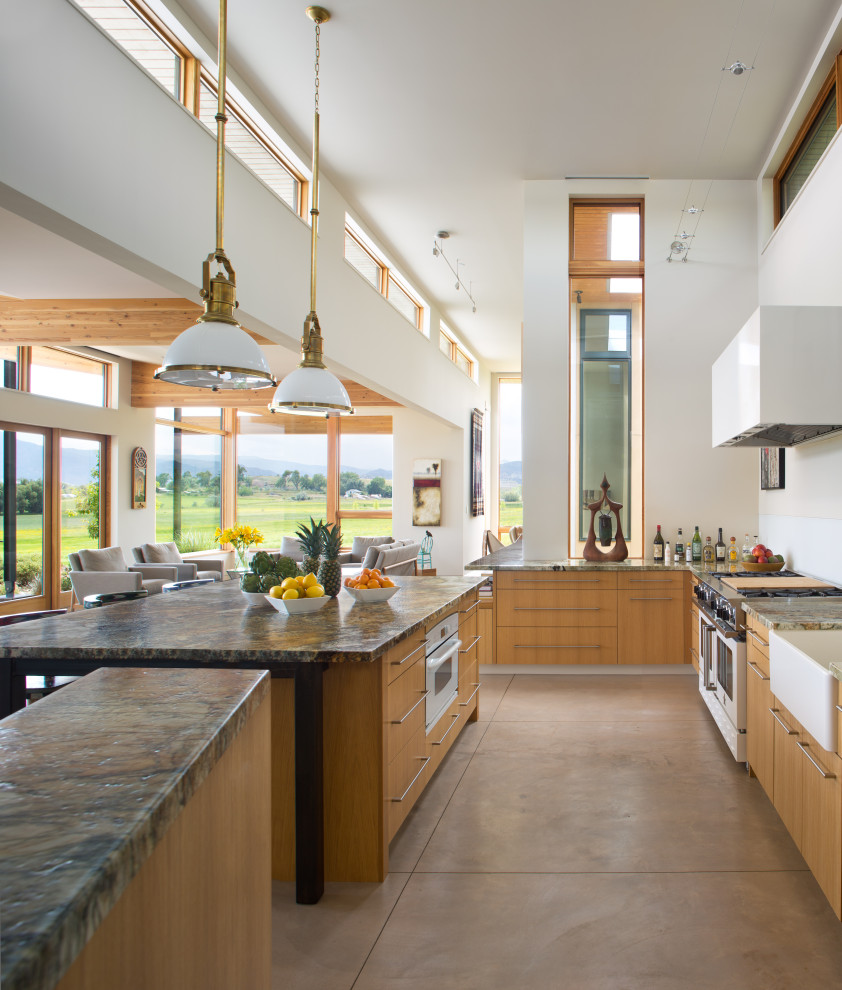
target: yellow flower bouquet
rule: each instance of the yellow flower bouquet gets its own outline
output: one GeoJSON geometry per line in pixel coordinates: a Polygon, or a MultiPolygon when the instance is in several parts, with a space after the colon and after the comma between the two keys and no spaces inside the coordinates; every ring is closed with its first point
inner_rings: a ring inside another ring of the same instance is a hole
{"type": "Polygon", "coordinates": [[[222,545],[227,544],[233,545],[237,556],[239,569],[248,569],[246,553],[250,546],[264,543],[264,535],[254,527],[242,524],[238,524],[233,527],[228,527],[224,529],[217,527],[215,533],[214,540],[222,545]]]}

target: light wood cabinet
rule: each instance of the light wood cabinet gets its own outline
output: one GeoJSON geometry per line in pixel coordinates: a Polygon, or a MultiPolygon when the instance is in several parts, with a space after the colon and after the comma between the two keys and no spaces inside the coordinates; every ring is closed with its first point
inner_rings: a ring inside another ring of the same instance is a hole
{"type": "Polygon", "coordinates": [[[617,631],[615,627],[568,627],[502,627],[497,629],[497,646],[499,662],[527,664],[617,664],[617,631]]]}
{"type": "Polygon", "coordinates": [[[803,811],[803,764],[804,758],[797,744],[801,737],[801,727],[788,711],[776,703],[771,713],[775,721],[774,730],[774,782],[773,787],[774,805],[783,822],[799,849],[802,843],[803,811]]]}
{"type": "Polygon", "coordinates": [[[747,651],[747,739],[747,761],[751,771],[757,778],[770,800],[774,800],[774,767],[775,721],[771,711],[775,706],[775,700],[771,692],[768,662],[755,648],[753,651],[750,639],[747,651]]]}
{"type": "Polygon", "coordinates": [[[842,782],[842,761],[837,754],[826,751],[810,737],[797,741],[796,746],[802,758],[802,832],[800,851],[838,917],[842,916],[842,782]]]}
{"type": "Polygon", "coordinates": [[[587,626],[604,626],[617,627],[617,596],[615,592],[592,591],[571,587],[570,589],[534,590],[519,589],[511,591],[502,598],[498,606],[498,625],[506,627],[515,626],[538,627],[587,626]]]}
{"type": "Polygon", "coordinates": [[[477,611],[477,632],[480,637],[477,649],[479,664],[490,664],[494,662],[493,643],[494,622],[493,601],[489,598],[482,598],[477,611]]]}
{"type": "Polygon", "coordinates": [[[687,659],[684,645],[685,607],[682,585],[671,584],[661,588],[648,589],[644,584],[633,590],[618,591],[617,620],[618,660],[619,664],[683,664],[687,659]]]}

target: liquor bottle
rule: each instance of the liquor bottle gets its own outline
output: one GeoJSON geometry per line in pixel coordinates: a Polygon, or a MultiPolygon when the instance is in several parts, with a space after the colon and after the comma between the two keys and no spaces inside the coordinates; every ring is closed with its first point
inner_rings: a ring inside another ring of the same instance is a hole
{"type": "Polygon", "coordinates": [[[749,540],[750,538],[748,532],[745,535],[745,541],[742,548],[741,557],[742,561],[747,561],[752,560],[751,550],[754,544],[750,544],[749,540]]]}
{"type": "Polygon", "coordinates": [[[662,564],[664,563],[664,540],[661,534],[661,528],[660,524],[657,524],[657,531],[653,543],[653,559],[655,563],[662,564]]]}
{"type": "Polygon", "coordinates": [[[718,538],[715,547],[715,559],[717,563],[724,563],[726,554],[726,548],[722,534],[722,528],[720,527],[718,531],[718,538]]]}
{"type": "Polygon", "coordinates": [[[698,525],[697,527],[696,525],[694,534],[692,538],[692,560],[694,563],[698,563],[702,561],[702,543],[698,525]]]}
{"type": "Polygon", "coordinates": [[[672,553],[669,541],[666,541],[664,549],[664,563],[667,567],[672,564],[672,553]]]}
{"type": "Polygon", "coordinates": [[[736,538],[732,536],[730,539],[730,543],[728,549],[727,556],[729,564],[736,564],[739,559],[739,553],[736,542],[736,538]]]}
{"type": "Polygon", "coordinates": [[[685,546],[685,550],[684,559],[687,564],[692,564],[693,560],[693,553],[692,542],[687,542],[685,546]]]}
{"type": "Polygon", "coordinates": [[[715,554],[714,547],[711,542],[711,537],[708,535],[703,551],[703,562],[706,567],[712,567],[715,562],[715,554]]]}
{"type": "Polygon", "coordinates": [[[676,562],[681,562],[684,560],[685,552],[682,529],[678,528],[677,537],[675,543],[675,556],[676,562]]]}

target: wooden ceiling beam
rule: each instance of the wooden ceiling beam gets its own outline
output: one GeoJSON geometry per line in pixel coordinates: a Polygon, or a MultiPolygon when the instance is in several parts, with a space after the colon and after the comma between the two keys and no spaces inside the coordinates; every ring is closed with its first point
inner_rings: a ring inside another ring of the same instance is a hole
{"type": "MultiPolygon", "coordinates": [[[[45,345],[83,345],[96,347],[157,345],[168,346],[180,332],[195,322],[204,307],[185,299],[59,299],[25,300],[0,297],[0,343],[22,346],[45,345]]],[[[275,343],[263,336],[247,330],[258,343],[265,345],[275,343]]]]}

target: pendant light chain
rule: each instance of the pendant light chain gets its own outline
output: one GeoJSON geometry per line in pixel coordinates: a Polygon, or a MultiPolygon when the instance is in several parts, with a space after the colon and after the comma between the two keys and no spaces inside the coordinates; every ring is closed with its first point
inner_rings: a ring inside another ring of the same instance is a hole
{"type": "Polygon", "coordinates": [[[310,307],[311,313],[315,314],[316,308],[317,254],[319,179],[319,115],[320,24],[317,20],[315,24],[314,101],[314,128],[311,207],[310,211],[311,219],[311,280],[310,307]]]}
{"type": "Polygon", "coordinates": [[[216,202],[216,255],[224,254],[224,245],[223,236],[224,216],[225,144],[225,126],[228,119],[225,112],[227,61],[227,0],[220,0],[220,7],[218,31],[218,104],[215,119],[217,123],[217,179],[216,202]]]}

